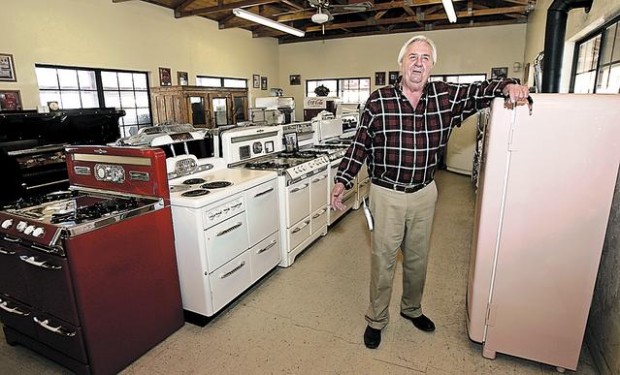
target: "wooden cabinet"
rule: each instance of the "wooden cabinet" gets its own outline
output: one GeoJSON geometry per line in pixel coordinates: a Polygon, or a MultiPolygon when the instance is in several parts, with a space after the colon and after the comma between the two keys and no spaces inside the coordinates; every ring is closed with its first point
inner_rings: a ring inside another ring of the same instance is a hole
{"type": "Polygon", "coordinates": [[[248,120],[248,89],[224,89],[193,86],[166,86],[151,88],[151,101],[153,116],[153,123],[157,124],[165,122],[178,123],[189,123],[197,127],[213,128],[219,126],[236,123],[248,120]]]}

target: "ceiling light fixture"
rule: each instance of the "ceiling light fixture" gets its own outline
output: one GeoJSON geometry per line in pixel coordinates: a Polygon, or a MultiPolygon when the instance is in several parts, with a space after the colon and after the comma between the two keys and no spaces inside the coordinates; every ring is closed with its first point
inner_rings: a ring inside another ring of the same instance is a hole
{"type": "Polygon", "coordinates": [[[453,5],[452,0],[442,0],[443,6],[446,13],[448,17],[450,23],[455,23],[457,22],[457,18],[453,5]]]}
{"type": "Polygon", "coordinates": [[[306,33],[303,31],[278,22],[268,18],[249,12],[239,8],[236,8],[232,10],[234,15],[245,19],[254,22],[288,33],[299,37],[303,37],[306,33]]]}

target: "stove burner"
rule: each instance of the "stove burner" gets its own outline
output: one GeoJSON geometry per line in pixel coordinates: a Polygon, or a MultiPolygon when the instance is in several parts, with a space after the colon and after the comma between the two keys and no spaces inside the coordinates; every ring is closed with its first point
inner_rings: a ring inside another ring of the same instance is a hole
{"type": "Polygon", "coordinates": [[[227,181],[212,181],[201,185],[201,188],[206,189],[215,189],[224,188],[232,185],[234,183],[227,181]]]}
{"type": "Polygon", "coordinates": [[[185,197],[196,197],[205,195],[211,193],[207,190],[205,189],[194,189],[196,190],[192,190],[182,193],[181,195],[185,197]]]}
{"type": "Polygon", "coordinates": [[[291,164],[282,162],[266,161],[262,161],[264,162],[251,162],[246,164],[246,167],[252,169],[272,170],[277,169],[284,169],[288,168],[292,165],[291,164]]]}
{"type": "Polygon", "coordinates": [[[3,206],[2,209],[9,210],[13,210],[24,209],[30,207],[37,206],[44,203],[67,199],[77,196],[78,193],[75,191],[58,191],[42,195],[34,196],[26,198],[21,198],[13,202],[3,206]]]}
{"type": "Polygon", "coordinates": [[[81,207],[76,210],[72,211],[52,213],[50,223],[55,224],[69,222],[73,222],[77,224],[98,219],[102,217],[113,213],[130,210],[138,207],[140,203],[137,198],[130,198],[128,199],[115,199],[106,201],[98,202],[90,206],[81,207]]]}
{"type": "Polygon", "coordinates": [[[191,179],[184,180],[182,183],[185,185],[191,185],[198,184],[206,182],[207,181],[202,178],[189,178],[191,179]]]}

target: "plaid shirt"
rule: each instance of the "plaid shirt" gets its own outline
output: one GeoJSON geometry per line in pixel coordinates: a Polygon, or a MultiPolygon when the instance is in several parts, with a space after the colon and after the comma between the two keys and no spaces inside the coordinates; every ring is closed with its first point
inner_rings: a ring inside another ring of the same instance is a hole
{"type": "Polygon", "coordinates": [[[343,183],[347,189],[351,188],[355,176],[366,160],[370,178],[405,187],[432,182],[436,170],[438,151],[446,145],[452,128],[474,113],[490,105],[492,98],[502,96],[502,90],[508,83],[519,83],[515,80],[490,80],[468,84],[458,84],[436,81],[427,83],[415,110],[403,93],[400,85],[388,86],[378,89],[371,94],[363,111],[355,137],[339,166],[335,181],[343,183]]]}

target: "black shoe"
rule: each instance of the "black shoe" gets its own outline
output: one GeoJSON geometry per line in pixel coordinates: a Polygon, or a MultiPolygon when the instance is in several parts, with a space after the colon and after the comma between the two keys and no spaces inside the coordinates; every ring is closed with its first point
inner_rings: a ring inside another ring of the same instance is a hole
{"type": "Polygon", "coordinates": [[[372,327],[368,326],[367,327],[364,334],[364,342],[367,348],[372,349],[374,349],[378,347],[381,341],[381,330],[370,328],[372,327]]]}
{"type": "Polygon", "coordinates": [[[424,315],[422,315],[416,318],[414,318],[407,316],[401,312],[400,314],[402,317],[411,321],[415,327],[423,331],[427,332],[431,332],[435,330],[435,326],[433,322],[427,317],[424,315]]]}

